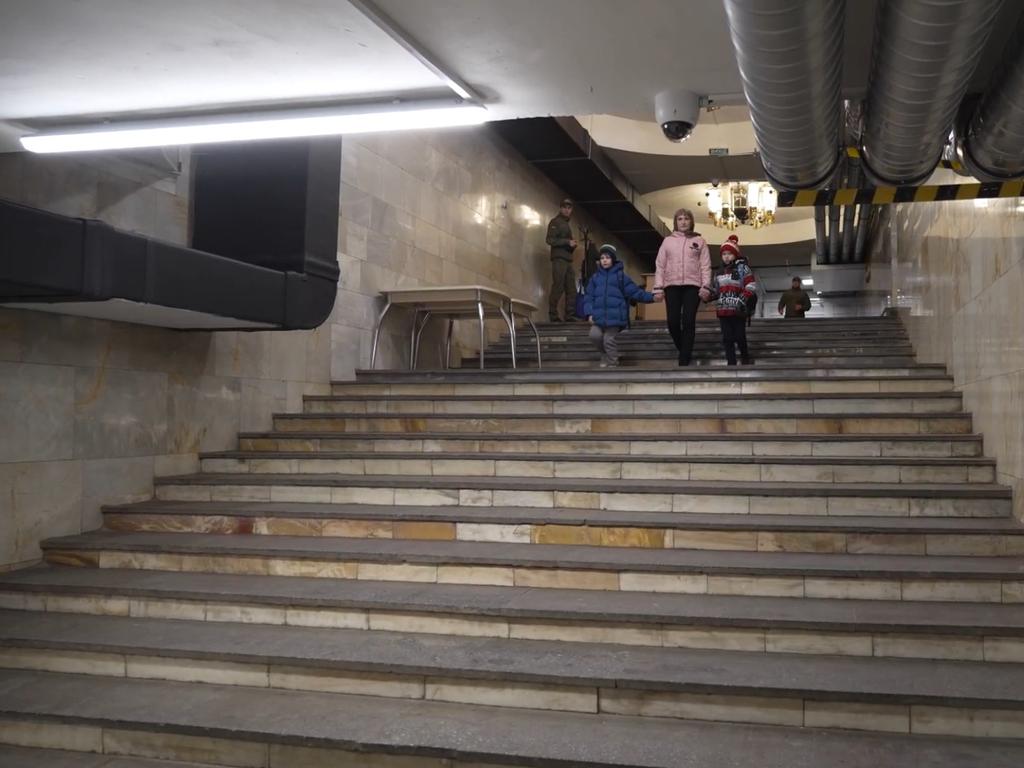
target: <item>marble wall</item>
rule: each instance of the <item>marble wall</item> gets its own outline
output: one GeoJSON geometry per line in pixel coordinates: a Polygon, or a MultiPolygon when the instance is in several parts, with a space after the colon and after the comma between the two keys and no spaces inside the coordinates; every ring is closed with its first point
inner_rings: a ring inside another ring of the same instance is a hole
{"type": "MultiPolygon", "coordinates": [[[[355,367],[369,366],[370,334],[379,306],[377,293],[384,288],[424,285],[479,284],[498,288],[542,307],[538,317],[546,319],[551,262],[544,241],[547,224],[564,194],[486,128],[417,134],[399,133],[351,137],[343,145],[339,256],[342,276],[338,302],[332,319],[333,377],[348,378],[355,367]]],[[[379,368],[406,365],[409,318],[391,317],[381,344],[379,368]]],[[[588,226],[596,243],[614,242],[630,268],[632,257],[618,242],[601,229],[583,210],[577,209],[571,222],[577,234],[581,225],[588,226]]],[[[440,327],[436,327],[420,363],[434,367],[438,365],[440,327]]],[[[473,323],[467,323],[455,340],[473,351],[479,345],[473,323]]],[[[500,323],[491,324],[492,338],[500,331],[500,323]]],[[[577,248],[577,264],[583,248],[577,248]]],[[[631,270],[639,281],[639,270],[631,270]]]]}
{"type": "MultiPolygon", "coordinates": [[[[356,368],[368,365],[372,328],[380,308],[379,289],[395,286],[470,283],[495,286],[545,305],[549,270],[544,228],[563,194],[486,128],[428,133],[373,135],[344,140],[338,259],[341,269],[338,299],[329,321],[314,331],[189,333],[0,307],[0,569],[35,562],[40,539],[99,527],[101,505],[149,498],[153,476],[195,472],[198,452],[235,448],[237,431],[268,429],[272,412],[300,410],[302,395],[328,392],[330,379],[350,378],[356,368]]],[[[0,197],[64,214],[98,218],[121,228],[178,243],[187,243],[189,191],[188,157],[182,157],[180,174],[173,167],[177,157],[155,152],[129,156],[94,155],[71,158],[22,154],[0,155],[0,197]]],[[[378,366],[404,365],[406,323],[399,317],[390,322],[378,366]]],[[[594,238],[609,239],[595,226],[594,238]]],[[[425,363],[438,359],[426,349],[425,363]]],[[[476,336],[464,334],[468,349],[476,336]]]]}
{"type": "Polygon", "coordinates": [[[1024,198],[895,205],[876,243],[876,254],[881,262],[891,261],[893,300],[900,308],[920,361],[945,363],[955,380],[955,387],[964,393],[965,408],[973,413],[975,429],[984,435],[985,453],[998,459],[998,481],[1015,487],[1015,515],[1024,520],[1024,198]]]}

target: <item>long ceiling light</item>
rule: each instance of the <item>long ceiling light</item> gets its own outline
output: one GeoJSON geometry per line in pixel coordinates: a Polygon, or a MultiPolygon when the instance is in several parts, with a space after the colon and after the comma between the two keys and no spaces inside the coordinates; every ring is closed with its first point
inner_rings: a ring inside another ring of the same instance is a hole
{"type": "Polygon", "coordinates": [[[211,116],[170,118],[146,121],[101,124],[41,133],[20,138],[25,150],[38,153],[61,153],[290,138],[451,127],[475,125],[485,122],[488,114],[484,107],[472,101],[438,100],[313,108],[211,116]]]}

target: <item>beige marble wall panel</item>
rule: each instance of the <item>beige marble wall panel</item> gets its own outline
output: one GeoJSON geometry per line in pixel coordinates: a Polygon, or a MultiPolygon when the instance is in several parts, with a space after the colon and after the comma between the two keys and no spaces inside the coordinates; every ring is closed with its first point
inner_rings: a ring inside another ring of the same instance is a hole
{"type": "Polygon", "coordinates": [[[998,481],[1015,487],[1015,515],[1024,519],[1024,499],[1019,491],[1024,485],[1024,349],[1020,339],[1024,328],[1024,304],[1020,300],[1024,287],[1024,205],[1019,198],[980,201],[963,201],[895,206],[874,252],[878,261],[892,260],[892,301],[899,306],[920,361],[946,364],[964,398],[964,407],[974,415],[974,429],[984,435],[985,454],[998,459],[998,481]]]}

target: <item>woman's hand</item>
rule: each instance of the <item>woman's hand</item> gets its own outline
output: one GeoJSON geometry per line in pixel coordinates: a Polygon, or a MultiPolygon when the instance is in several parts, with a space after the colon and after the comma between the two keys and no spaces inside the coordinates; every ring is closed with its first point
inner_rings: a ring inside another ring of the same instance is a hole
{"type": "Polygon", "coordinates": [[[699,297],[702,301],[706,303],[710,301],[711,295],[710,291],[706,287],[702,287],[699,291],[699,297]]]}
{"type": "Polygon", "coordinates": [[[654,297],[653,300],[656,304],[664,301],[664,292],[660,290],[656,290],[652,292],[654,297]]]}

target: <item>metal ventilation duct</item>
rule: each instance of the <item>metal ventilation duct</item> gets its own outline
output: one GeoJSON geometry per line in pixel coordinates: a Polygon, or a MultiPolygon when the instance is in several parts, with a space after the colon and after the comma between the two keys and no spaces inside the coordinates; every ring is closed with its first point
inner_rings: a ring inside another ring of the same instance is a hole
{"type": "Polygon", "coordinates": [[[959,159],[972,175],[983,181],[1001,181],[1024,176],[1024,27],[1012,39],[1004,52],[1003,67],[996,76],[990,89],[982,98],[973,114],[965,133],[957,144],[959,159]]]}
{"type": "Polygon", "coordinates": [[[839,162],[839,135],[841,112],[840,90],[845,4],[843,0],[725,0],[731,35],[760,154],[767,177],[776,187],[787,189],[806,189],[824,187],[831,179],[839,162]]]}
{"type": "Polygon", "coordinates": [[[875,36],[862,142],[865,170],[876,182],[889,185],[912,185],[924,183],[939,162],[945,142],[1003,0],[883,0],[876,18],[875,36]]]}

